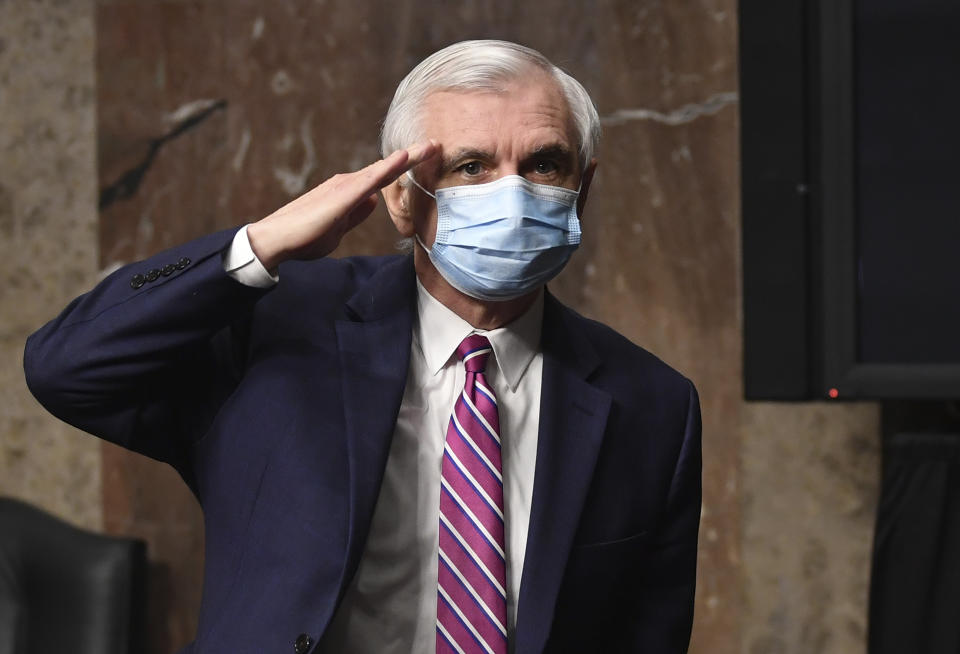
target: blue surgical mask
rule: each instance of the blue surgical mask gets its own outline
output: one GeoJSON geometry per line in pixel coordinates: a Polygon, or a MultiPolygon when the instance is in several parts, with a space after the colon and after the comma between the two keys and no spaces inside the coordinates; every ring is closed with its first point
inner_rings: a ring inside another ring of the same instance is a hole
{"type": "Polygon", "coordinates": [[[501,301],[517,298],[539,288],[561,271],[580,242],[581,232],[576,208],[579,191],[531,182],[520,176],[509,175],[490,183],[442,188],[435,195],[422,187],[408,170],[408,176],[415,185],[437,201],[437,229],[433,247],[429,249],[417,238],[438,271],[451,286],[472,297],[482,300],[501,301]]]}

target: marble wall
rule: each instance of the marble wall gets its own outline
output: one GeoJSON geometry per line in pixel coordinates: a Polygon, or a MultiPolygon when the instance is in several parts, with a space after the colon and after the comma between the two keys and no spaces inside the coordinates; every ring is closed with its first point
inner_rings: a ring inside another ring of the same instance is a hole
{"type": "MultiPolygon", "coordinates": [[[[2,18],[28,16],[26,5],[0,2],[0,93],[27,86],[34,95],[3,108],[0,159],[26,169],[0,179],[0,230],[9,254],[0,264],[23,314],[2,321],[3,348],[17,358],[22,337],[95,274],[201,233],[258,218],[336,171],[356,169],[376,157],[376,132],[395,85],[416,62],[439,47],[464,38],[493,37],[520,41],[539,49],[584,82],[598,104],[606,132],[586,217],[584,245],[552,289],[581,312],[610,324],[690,376],[700,388],[704,418],[704,502],[693,652],[769,654],[864,651],[867,576],[878,469],[878,410],[871,405],[743,403],[741,385],[742,328],[739,271],[739,156],[736,3],[732,0],[546,0],[538,2],[399,0],[390,4],[349,0],[258,2],[251,0],[179,0],[30,3],[31,10],[50,17],[40,30],[55,33],[56,17],[70,15],[73,40],[37,40],[2,18]],[[30,63],[16,78],[10,51],[43,51],[46,63],[30,63]],[[96,68],[97,171],[92,171],[92,152],[92,68],[96,68]],[[37,221],[24,195],[30,187],[51,219],[37,221]],[[62,173],[38,188],[32,166],[62,173]],[[70,132],[42,148],[30,141],[58,129],[70,132]],[[39,81],[52,60],[62,67],[49,88],[39,81]],[[94,232],[94,183],[99,186],[99,231],[94,232]],[[46,114],[53,128],[25,129],[46,114]],[[96,50],[84,28],[96,21],[96,50]],[[54,254],[65,265],[37,266],[54,254]]],[[[191,497],[169,468],[107,445],[92,457],[87,436],[64,441],[86,454],[69,454],[49,440],[68,430],[40,417],[21,389],[12,414],[3,413],[0,490],[29,495],[64,514],[83,512],[112,532],[139,535],[151,542],[152,651],[166,652],[190,639],[199,595],[203,523],[191,497]],[[26,428],[45,437],[24,446],[26,428]],[[105,493],[99,503],[100,463],[105,493]],[[57,504],[61,494],[77,505],[57,504]]],[[[381,210],[345,239],[339,254],[390,252],[397,236],[381,210]]],[[[19,372],[12,366],[2,372],[3,389],[17,389],[19,372]]]]}
{"type": "Polygon", "coordinates": [[[743,654],[863,653],[866,645],[866,608],[873,528],[878,494],[880,411],[874,404],[850,405],[755,403],[744,405],[741,414],[741,487],[742,525],[740,534],[743,577],[740,623],[743,654]]]}
{"type": "Polygon", "coordinates": [[[94,72],[94,14],[91,2],[32,2],[0,2],[0,399],[0,493],[33,502],[80,526],[99,528],[102,522],[99,444],[96,440],[50,418],[29,394],[23,379],[22,354],[26,336],[54,315],[73,297],[97,280],[97,237],[94,72]]]}

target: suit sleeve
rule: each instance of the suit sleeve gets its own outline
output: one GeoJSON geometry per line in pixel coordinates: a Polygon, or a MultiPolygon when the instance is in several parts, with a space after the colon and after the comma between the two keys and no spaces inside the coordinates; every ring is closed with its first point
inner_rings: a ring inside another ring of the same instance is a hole
{"type": "Polygon", "coordinates": [[[236,230],[227,230],[198,239],[117,271],[87,293],[74,300],[64,311],[27,339],[23,363],[28,386],[40,403],[57,417],[85,431],[145,455],[173,464],[189,482],[188,446],[201,437],[239,377],[243,356],[244,326],[257,300],[269,290],[242,285],[224,272],[220,254],[230,243],[236,230]]]}
{"type": "Polygon", "coordinates": [[[650,556],[635,587],[643,590],[632,595],[628,601],[635,605],[624,613],[634,617],[619,625],[619,642],[615,651],[626,652],[655,652],[665,654],[680,654],[688,650],[693,621],[698,536],[702,494],[701,416],[698,393],[689,381],[689,395],[682,441],[676,463],[658,538],[651,546],[650,556]]]}

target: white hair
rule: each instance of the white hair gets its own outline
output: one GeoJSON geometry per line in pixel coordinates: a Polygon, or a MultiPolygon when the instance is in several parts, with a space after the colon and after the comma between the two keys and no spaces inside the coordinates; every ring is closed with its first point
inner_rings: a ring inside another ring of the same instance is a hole
{"type": "Polygon", "coordinates": [[[424,138],[421,122],[421,110],[425,100],[430,94],[440,91],[480,91],[503,92],[505,83],[516,80],[533,68],[544,71],[556,81],[567,103],[577,132],[579,157],[581,170],[589,163],[599,145],[600,125],[598,113],[588,93],[577,80],[553,64],[537,51],[511,42],[492,40],[471,40],[453,44],[427,57],[406,76],[398,86],[385,118],[381,134],[381,154],[385,156],[398,149],[409,147],[424,138]]]}

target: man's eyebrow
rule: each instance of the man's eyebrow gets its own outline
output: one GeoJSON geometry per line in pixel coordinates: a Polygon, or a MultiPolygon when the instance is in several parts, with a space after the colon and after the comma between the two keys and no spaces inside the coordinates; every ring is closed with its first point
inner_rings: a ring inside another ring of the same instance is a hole
{"type": "Polygon", "coordinates": [[[573,158],[573,152],[571,148],[561,143],[554,143],[537,146],[533,151],[531,156],[542,157],[547,157],[557,159],[564,159],[569,160],[573,158]]]}

